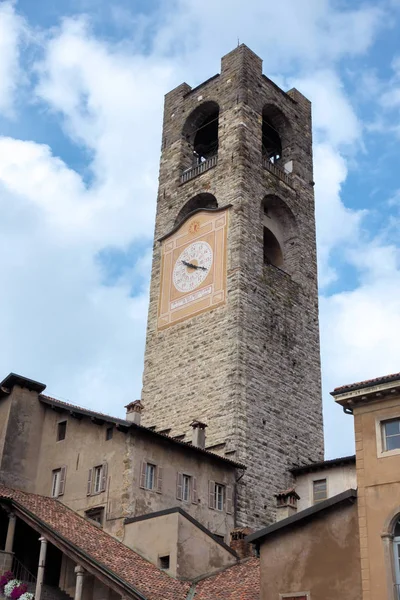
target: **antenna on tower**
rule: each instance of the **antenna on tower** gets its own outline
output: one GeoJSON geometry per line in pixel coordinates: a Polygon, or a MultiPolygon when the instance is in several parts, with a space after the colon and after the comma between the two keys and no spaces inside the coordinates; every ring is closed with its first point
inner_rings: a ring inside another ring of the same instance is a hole
{"type": "Polygon", "coordinates": [[[237,47],[239,47],[240,43],[239,36],[237,39],[237,47]]]}

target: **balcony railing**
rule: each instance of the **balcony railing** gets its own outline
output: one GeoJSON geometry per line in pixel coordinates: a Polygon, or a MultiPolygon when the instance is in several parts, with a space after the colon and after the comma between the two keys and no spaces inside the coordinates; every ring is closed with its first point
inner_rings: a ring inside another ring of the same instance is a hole
{"type": "Polygon", "coordinates": [[[182,184],[190,180],[208,170],[216,166],[218,157],[219,156],[215,155],[210,158],[192,168],[185,170],[182,174],[180,178],[180,183],[182,184]]]}
{"type": "Polygon", "coordinates": [[[27,584],[36,584],[36,578],[14,555],[12,564],[12,568],[11,570],[14,576],[14,578],[19,580],[27,584]]]}
{"type": "Polygon", "coordinates": [[[291,177],[290,173],[283,168],[279,166],[275,163],[272,163],[267,157],[263,157],[263,167],[283,181],[288,185],[292,185],[291,177]]]}

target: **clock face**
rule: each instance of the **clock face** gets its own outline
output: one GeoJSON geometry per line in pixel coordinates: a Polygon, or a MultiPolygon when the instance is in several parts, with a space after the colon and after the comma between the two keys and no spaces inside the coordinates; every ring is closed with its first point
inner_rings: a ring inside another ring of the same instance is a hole
{"type": "Polygon", "coordinates": [[[162,239],[160,279],[160,289],[157,326],[160,330],[204,312],[223,305],[226,300],[226,291],[228,208],[220,209],[199,211],[162,239]]]}
{"type": "Polygon", "coordinates": [[[201,285],[206,278],[211,269],[213,258],[213,251],[210,245],[204,241],[196,241],[187,246],[179,256],[173,268],[173,284],[178,291],[183,293],[192,291],[201,285]]]}

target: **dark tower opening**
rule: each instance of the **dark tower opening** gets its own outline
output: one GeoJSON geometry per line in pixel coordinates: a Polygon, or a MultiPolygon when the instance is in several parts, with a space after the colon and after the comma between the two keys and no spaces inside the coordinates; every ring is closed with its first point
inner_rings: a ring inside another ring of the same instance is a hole
{"type": "Polygon", "coordinates": [[[218,151],[218,132],[219,110],[218,104],[212,101],[208,101],[195,109],[187,119],[183,129],[183,136],[187,143],[184,149],[184,168],[189,168],[196,166],[217,155],[218,151]]]}
{"type": "Polygon", "coordinates": [[[218,204],[216,198],[212,194],[208,193],[200,193],[187,201],[184,205],[179,212],[175,221],[175,226],[185,219],[189,214],[198,209],[213,209],[218,208],[218,204]]]}
{"type": "Polygon", "coordinates": [[[282,146],[280,137],[278,133],[266,117],[265,118],[263,114],[262,131],[262,152],[263,156],[271,162],[275,163],[282,158],[282,146]]]}
{"type": "Polygon", "coordinates": [[[265,226],[263,229],[263,242],[264,260],[264,264],[271,264],[274,266],[281,268],[283,267],[283,254],[279,243],[277,239],[273,233],[265,226]]]}
{"type": "Polygon", "coordinates": [[[290,126],[286,118],[278,108],[272,105],[265,105],[262,114],[262,155],[264,159],[274,163],[281,162],[283,158],[286,160],[290,158],[288,145],[290,137],[290,126]]]}

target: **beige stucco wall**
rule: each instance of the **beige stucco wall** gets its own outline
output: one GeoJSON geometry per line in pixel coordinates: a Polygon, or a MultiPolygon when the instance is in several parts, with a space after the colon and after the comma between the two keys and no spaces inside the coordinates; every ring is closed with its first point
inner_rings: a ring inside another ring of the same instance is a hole
{"type": "Polygon", "coordinates": [[[217,543],[208,535],[189,521],[184,516],[180,515],[179,520],[178,551],[178,574],[181,579],[192,579],[200,576],[228,566],[233,564],[237,561],[234,556],[217,543]]]}
{"type": "Polygon", "coordinates": [[[28,390],[15,385],[9,397],[9,410],[6,431],[3,432],[3,448],[0,473],[1,481],[7,485],[30,492],[34,492],[38,465],[38,457],[40,449],[44,414],[45,410],[37,400],[37,393],[28,390]]]}
{"type": "Polygon", "coordinates": [[[311,600],[360,600],[361,584],[357,508],[356,504],[345,504],[329,511],[302,525],[297,526],[285,532],[282,531],[266,538],[260,547],[261,569],[261,600],[278,600],[281,594],[309,592],[311,600]]]}
{"type": "Polygon", "coordinates": [[[313,505],[313,481],[327,478],[327,497],[329,498],[341,493],[349,489],[357,489],[356,472],[355,464],[351,464],[319,470],[314,472],[300,475],[296,477],[295,489],[300,497],[297,504],[299,512],[313,505]]]}
{"type": "Polygon", "coordinates": [[[209,480],[215,481],[225,485],[235,486],[235,468],[215,463],[213,459],[206,456],[189,451],[184,447],[172,448],[170,443],[161,440],[156,444],[150,442],[149,436],[140,435],[136,434],[134,442],[134,463],[132,491],[132,517],[172,507],[179,506],[209,529],[212,533],[223,536],[225,542],[229,542],[229,533],[234,527],[234,515],[215,510],[209,508],[208,498],[209,480]],[[154,490],[144,490],[139,487],[140,471],[142,460],[147,460],[163,467],[163,490],[161,495],[154,490]],[[176,499],[178,471],[196,477],[198,501],[196,504],[176,499]]]}
{"type": "Polygon", "coordinates": [[[129,523],[125,527],[124,543],[129,547],[157,566],[159,557],[170,555],[170,567],[167,572],[176,578],[178,569],[177,556],[178,532],[179,513],[174,513],[149,519],[129,523]]]}
{"type": "Polygon", "coordinates": [[[52,470],[67,466],[65,492],[59,499],[64,503],[82,514],[91,507],[103,506],[106,514],[105,528],[118,537],[123,535],[122,517],[125,513],[124,492],[130,483],[128,474],[131,468],[130,448],[128,448],[126,435],[114,428],[112,440],[106,440],[106,429],[109,424],[99,425],[91,422],[89,418],[76,419],[64,412],[56,412],[50,408],[46,408],[35,493],[51,495],[52,470]],[[90,469],[105,462],[108,466],[108,478],[106,491],[95,495],[87,495],[88,474],[90,469]],[[67,419],[66,440],[57,441],[57,423],[67,419]]]}
{"type": "Polygon", "coordinates": [[[392,600],[394,591],[393,550],[390,537],[382,538],[383,533],[392,533],[391,525],[396,519],[396,515],[400,515],[400,454],[377,456],[380,452],[380,428],[376,425],[382,420],[400,417],[400,397],[396,396],[354,408],[358,484],[361,554],[363,561],[364,600],[380,600],[384,598],[392,600]]]}
{"type": "Polygon", "coordinates": [[[154,564],[158,566],[159,557],[170,555],[170,567],[167,572],[175,577],[183,579],[192,579],[210,572],[226,567],[235,563],[236,559],[232,554],[184,516],[177,512],[126,524],[124,543],[154,564]]]}

